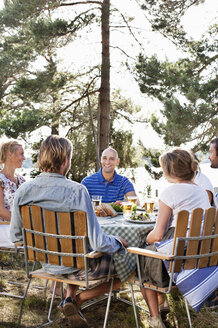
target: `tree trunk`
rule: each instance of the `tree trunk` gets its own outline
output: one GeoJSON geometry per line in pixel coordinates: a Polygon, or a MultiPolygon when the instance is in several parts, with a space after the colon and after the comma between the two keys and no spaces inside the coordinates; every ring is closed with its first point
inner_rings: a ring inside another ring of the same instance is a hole
{"type": "Polygon", "coordinates": [[[99,132],[99,155],[101,156],[102,151],[109,146],[110,136],[110,64],[109,41],[109,32],[110,26],[109,28],[110,8],[110,0],[103,0],[102,7],[101,25],[102,33],[102,53],[101,76],[100,99],[99,103],[100,109],[99,132]]]}
{"type": "Polygon", "coordinates": [[[95,128],[94,123],[93,117],[93,113],[88,92],[88,89],[87,92],[87,96],[89,112],[90,120],[92,131],[95,148],[96,158],[96,170],[97,172],[100,168],[99,151],[97,137],[95,128]]]}

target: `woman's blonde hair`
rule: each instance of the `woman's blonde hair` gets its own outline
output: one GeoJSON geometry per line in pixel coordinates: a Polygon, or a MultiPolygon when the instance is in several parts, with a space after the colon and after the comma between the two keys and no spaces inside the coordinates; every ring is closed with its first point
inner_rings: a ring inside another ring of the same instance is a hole
{"type": "Polygon", "coordinates": [[[177,148],[172,151],[169,151],[165,153],[160,156],[159,161],[165,176],[168,177],[174,178],[178,178],[184,180],[193,180],[196,174],[196,172],[198,168],[198,162],[190,152],[179,148],[177,148]]]}
{"type": "Polygon", "coordinates": [[[12,154],[16,152],[16,151],[19,146],[21,146],[23,145],[16,140],[12,139],[11,140],[3,141],[0,145],[0,164],[2,164],[6,162],[6,159],[8,152],[12,154]]]}
{"type": "Polygon", "coordinates": [[[59,171],[61,166],[66,158],[67,157],[69,161],[70,159],[72,150],[72,146],[71,142],[67,139],[59,136],[57,135],[51,135],[44,140],[41,145],[37,163],[38,163],[38,166],[41,171],[49,172],[53,172],[54,173],[59,171]]]}

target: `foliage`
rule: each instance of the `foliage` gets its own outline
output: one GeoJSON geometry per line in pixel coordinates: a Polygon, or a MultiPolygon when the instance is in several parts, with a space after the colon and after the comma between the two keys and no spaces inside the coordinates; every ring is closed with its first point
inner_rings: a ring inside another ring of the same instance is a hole
{"type": "MultiPolygon", "coordinates": [[[[88,30],[90,25],[99,20],[94,7],[92,11],[88,5],[86,10],[78,12],[71,8],[71,15],[63,15],[62,10],[68,1],[30,0],[26,1],[13,0],[5,2],[5,8],[1,11],[0,20],[0,28],[2,32],[0,47],[0,70],[1,74],[0,99],[0,135],[5,134],[12,138],[22,137],[29,143],[33,132],[39,131],[39,128],[50,127],[53,134],[64,134],[72,141],[74,149],[71,168],[69,176],[79,182],[86,175],[96,169],[96,154],[93,139],[93,134],[98,135],[99,128],[98,123],[99,112],[98,95],[100,86],[100,66],[77,68],[75,64],[72,69],[66,69],[61,65],[58,53],[59,49],[63,49],[79,37],[84,30],[88,30]],[[94,123],[94,131],[91,125],[91,115],[94,123]],[[88,102],[88,96],[91,103],[89,109],[88,102]]],[[[125,100],[117,92],[118,99],[112,102],[111,108],[111,145],[120,149],[119,153],[124,167],[132,165],[132,156],[134,152],[132,145],[132,134],[113,127],[119,118],[133,121],[132,117],[139,108],[125,100]]],[[[41,139],[38,134],[37,140],[31,145],[34,152],[32,161],[36,160],[41,139]]],[[[36,169],[31,176],[38,174],[36,169]]]]}
{"type": "Polygon", "coordinates": [[[160,166],[159,162],[159,158],[161,154],[161,152],[160,150],[148,148],[144,147],[142,143],[140,142],[139,141],[139,145],[142,150],[142,155],[145,160],[144,168],[145,166],[145,168],[153,179],[156,180],[160,179],[163,175],[163,171],[159,171],[160,166]]]}
{"type": "Polygon", "coordinates": [[[193,4],[198,4],[199,1],[192,2],[188,0],[181,1],[144,1],[142,8],[148,13],[151,20],[153,29],[160,31],[167,37],[171,39],[173,38],[173,42],[184,51],[184,57],[174,62],[166,61],[160,61],[156,55],[149,57],[145,54],[140,53],[134,69],[135,78],[139,85],[141,92],[146,94],[159,100],[162,105],[160,112],[162,115],[162,120],[156,115],[152,113],[151,120],[151,125],[158,134],[163,137],[166,145],[173,146],[177,146],[192,141],[195,143],[193,147],[194,151],[201,150],[205,150],[211,139],[217,135],[218,128],[217,107],[217,68],[216,64],[217,58],[217,25],[211,26],[207,34],[197,41],[187,39],[184,30],[181,35],[181,28],[180,19],[187,9],[193,4]]]}
{"type": "Polygon", "coordinates": [[[162,35],[170,40],[178,46],[184,49],[187,42],[186,38],[186,34],[182,25],[181,24],[181,18],[191,6],[195,6],[200,4],[206,0],[139,0],[137,1],[141,6],[142,10],[144,10],[151,25],[152,30],[160,32],[162,35]]]}

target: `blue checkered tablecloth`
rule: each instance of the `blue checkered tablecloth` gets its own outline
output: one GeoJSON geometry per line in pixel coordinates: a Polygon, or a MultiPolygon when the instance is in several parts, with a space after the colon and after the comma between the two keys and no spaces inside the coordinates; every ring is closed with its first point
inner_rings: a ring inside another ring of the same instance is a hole
{"type": "MultiPolygon", "coordinates": [[[[128,247],[141,247],[145,240],[146,235],[148,231],[155,225],[153,224],[145,224],[131,223],[125,222],[123,225],[121,221],[121,216],[117,216],[119,217],[108,219],[100,218],[98,219],[102,229],[106,234],[121,237],[128,242],[128,247]]],[[[114,262],[116,271],[120,279],[123,283],[127,279],[136,268],[136,259],[135,255],[126,252],[125,254],[116,253],[112,254],[114,262]]]]}

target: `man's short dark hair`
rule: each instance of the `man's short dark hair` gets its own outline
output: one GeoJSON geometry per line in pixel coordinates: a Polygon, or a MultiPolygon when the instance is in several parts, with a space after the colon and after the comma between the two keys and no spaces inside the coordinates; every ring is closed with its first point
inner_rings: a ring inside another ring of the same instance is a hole
{"type": "Polygon", "coordinates": [[[216,152],[216,156],[218,156],[218,137],[216,138],[215,138],[211,141],[212,142],[210,143],[215,145],[216,152]]]}

